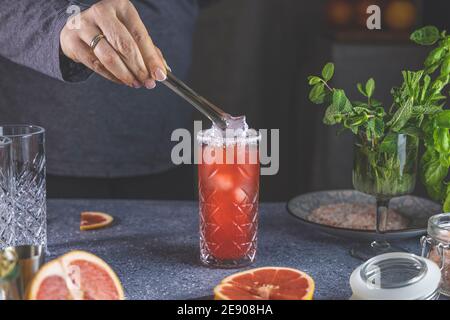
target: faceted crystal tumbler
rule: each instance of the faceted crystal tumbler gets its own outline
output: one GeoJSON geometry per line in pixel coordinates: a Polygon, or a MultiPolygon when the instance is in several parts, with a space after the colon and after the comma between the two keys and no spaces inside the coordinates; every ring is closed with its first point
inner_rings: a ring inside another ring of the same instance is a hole
{"type": "Polygon", "coordinates": [[[198,167],[200,214],[200,257],[203,264],[211,267],[222,268],[237,268],[250,265],[255,259],[257,247],[257,231],[260,169],[258,151],[259,135],[253,130],[253,134],[249,134],[245,137],[239,137],[238,142],[231,138],[220,143],[207,139],[208,135],[201,131],[198,136],[200,159],[198,167]]]}
{"type": "Polygon", "coordinates": [[[28,245],[41,246],[46,249],[47,242],[46,201],[46,172],[45,145],[45,130],[41,127],[29,125],[0,125],[0,136],[8,137],[11,141],[11,206],[14,217],[8,223],[8,229],[14,233],[14,240],[8,245],[17,246],[28,245]]]}
{"type": "Polygon", "coordinates": [[[14,235],[13,220],[14,216],[11,203],[11,140],[8,138],[0,136],[0,251],[12,245],[14,240],[14,235]]]}

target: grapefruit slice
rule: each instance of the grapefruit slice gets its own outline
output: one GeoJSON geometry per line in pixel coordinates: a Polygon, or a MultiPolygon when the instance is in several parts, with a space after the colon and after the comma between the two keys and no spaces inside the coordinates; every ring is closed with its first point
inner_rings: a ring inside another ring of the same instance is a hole
{"type": "Polygon", "coordinates": [[[109,225],[113,222],[113,217],[108,214],[100,212],[82,212],[81,215],[80,229],[81,231],[98,229],[101,228],[105,227],[109,225]]]}
{"type": "Polygon", "coordinates": [[[32,300],[124,300],[124,292],[119,279],[112,269],[103,260],[92,254],[82,251],[72,251],[44,265],[34,277],[27,291],[27,299],[32,300]]]}
{"type": "Polygon", "coordinates": [[[215,300],[312,300],[314,292],[315,286],[313,279],[303,272],[295,269],[276,267],[265,267],[245,271],[230,276],[224,279],[219,285],[214,288],[215,300]]]}

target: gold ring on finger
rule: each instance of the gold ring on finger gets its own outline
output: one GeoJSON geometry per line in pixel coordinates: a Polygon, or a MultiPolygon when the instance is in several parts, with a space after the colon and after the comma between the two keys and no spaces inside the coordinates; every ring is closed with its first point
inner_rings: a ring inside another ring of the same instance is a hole
{"type": "Polygon", "coordinates": [[[90,45],[89,45],[92,50],[96,49],[95,48],[101,40],[105,38],[106,37],[102,34],[99,34],[95,36],[90,43],[90,45]]]}

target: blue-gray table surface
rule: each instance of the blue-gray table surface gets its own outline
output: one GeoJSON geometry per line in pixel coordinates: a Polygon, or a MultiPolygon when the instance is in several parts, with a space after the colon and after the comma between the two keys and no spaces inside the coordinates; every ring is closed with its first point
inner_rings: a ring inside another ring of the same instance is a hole
{"type": "MultiPolygon", "coordinates": [[[[213,287],[226,276],[236,272],[236,270],[220,270],[203,267],[199,261],[198,204],[193,202],[169,201],[87,200],[48,200],[48,236],[50,259],[74,249],[84,250],[94,253],[106,261],[117,273],[122,282],[128,299],[192,299],[212,295],[213,287]],[[79,231],[80,215],[81,211],[103,211],[115,216],[115,222],[111,227],[92,231],[79,231]]],[[[270,266],[281,266],[297,268],[306,272],[314,278],[316,285],[315,299],[348,299],[351,295],[349,281],[350,273],[362,262],[351,257],[348,252],[354,242],[333,237],[311,231],[288,214],[285,203],[261,203],[260,211],[257,260],[253,267],[270,266]]],[[[419,253],[418,238],[399,243],[413,253],[419,253]]]]}

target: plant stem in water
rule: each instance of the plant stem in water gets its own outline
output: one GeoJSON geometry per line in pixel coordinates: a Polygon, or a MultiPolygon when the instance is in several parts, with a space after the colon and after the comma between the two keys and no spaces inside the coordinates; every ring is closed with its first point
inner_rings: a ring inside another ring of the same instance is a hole
{"type": "Polygon", "coordinates": [[[377,198],[376,203],[376,233],[381,234],[379,233],[383,233],[386,230],[387,226],[388,212],[388,208],[390,199],[388,198],[377,198]]]}

